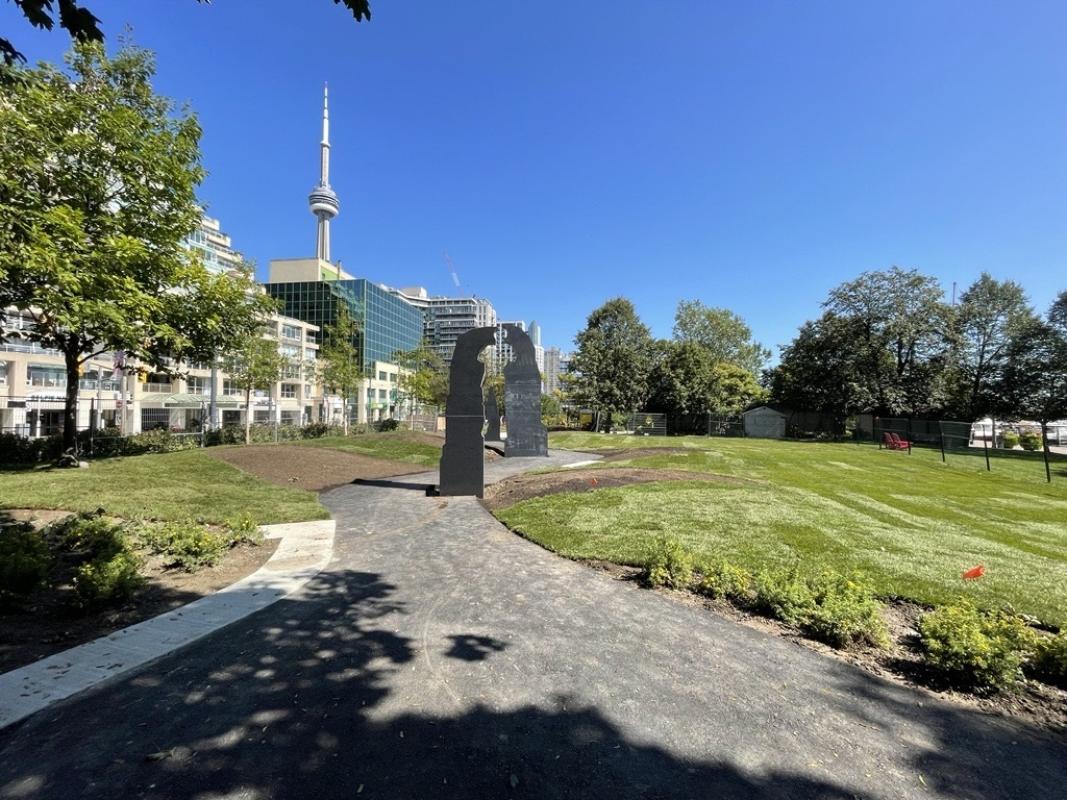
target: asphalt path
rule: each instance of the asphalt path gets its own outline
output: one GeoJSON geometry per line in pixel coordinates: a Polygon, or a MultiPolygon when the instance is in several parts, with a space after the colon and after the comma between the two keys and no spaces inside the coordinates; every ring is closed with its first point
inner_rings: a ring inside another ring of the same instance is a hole
{"type": "MultiPolygon", "coordinates": [[[[0,798],[153,798],[181,800],[248,798],[951,798],[974,800],[1067,798],[1067,749],[1062,740],[889,683],[829,657],[559,558],[505,530],[472,498],[427,497],[430,473],[340,487],[322,497],[339,523],[331,565],[300,592],[101,689],[70,699],[0,733],[0,798]]],[[[488,480],[546,465],[545,459],[509,459],[487,465],[488,480]]],[[[587,455],[554,451],[550,464],[587,460],[587,455]]]]}

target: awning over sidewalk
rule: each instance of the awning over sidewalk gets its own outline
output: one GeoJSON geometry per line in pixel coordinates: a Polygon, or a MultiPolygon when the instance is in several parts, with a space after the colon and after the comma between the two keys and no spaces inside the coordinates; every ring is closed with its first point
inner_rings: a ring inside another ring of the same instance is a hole
{"type": "MultiPolygon", "coordinates": [[[[185,393],[176,393],[155,398],[142,397],[142,407],[151,403],[152,400],[159,400],[161,405],[166,408],[185,408],[198,409],[207,407],[210,403],[210,399],[204,395],[185,393]]],[[[238,400],[231,397],[217,397],[216,406],[220,408],[235,408],[241,405],[238,400]]]]}

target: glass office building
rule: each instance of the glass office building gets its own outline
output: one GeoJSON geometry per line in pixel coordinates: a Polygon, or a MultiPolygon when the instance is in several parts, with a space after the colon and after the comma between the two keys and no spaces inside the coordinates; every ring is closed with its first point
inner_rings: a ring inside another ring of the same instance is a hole
{"type": "Polygon", "coordinates": [[[395,362],[395,353],[414,349],[421,343],[423,332],[423,320],[421,311],[389,291],[365,279],[342,279],[322,281],[272,282],[264,284],[267,293],[282,302],[280,313],[319,326],[320,345],[325,328],[335,323],[338,303],[345,303],[353,319],[357,321],[359,329],[356,339],[364,370],[372,370],[374,362],[395,362]]]}

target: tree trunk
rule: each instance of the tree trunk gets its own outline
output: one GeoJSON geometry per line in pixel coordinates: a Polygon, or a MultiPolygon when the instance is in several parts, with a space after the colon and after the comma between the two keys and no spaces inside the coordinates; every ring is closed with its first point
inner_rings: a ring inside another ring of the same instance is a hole
{"type": "Polygon", "coordinates": [[[67,380],[66,381],[63,423],[63,451],[73,450],[77,455],[77,406],[79,386],[79,363],[80,353],[66,351],[64,355],[67,380]]]}
{"type": "Polygon", "coordinates": [[[348,399],[347,395],[342,395],[342,423],[343,435],[347,438],[349,431],[348,399]]]}
{"type": "Polygon", "coordinates": [[[251,399],[252,389],[250,385],[246,390],[246,408],[245,431],[244,441],[245,445],[250,445],[250,434],[252,415],[253,413],[251,405],[251,399]]]}

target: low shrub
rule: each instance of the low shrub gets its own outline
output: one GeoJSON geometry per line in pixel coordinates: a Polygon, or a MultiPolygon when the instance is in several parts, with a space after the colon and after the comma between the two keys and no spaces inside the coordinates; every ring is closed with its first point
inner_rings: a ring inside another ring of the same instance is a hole
{"type": "Polygon", "coordinates": [[[41,585],[45,580],[50,570],[53,560],[45,538],[28,524],[13,524],[0,527],[0,603],[7,600],[26,596],[41,585]]]}
{"type": "Polygon", "coordinates": [[[1067,632],[1062,632],[1056,636],[1045,636],[1038,638],[1035,644],[1032,661],[1027,666],[1027,672],[1036,679],[1067,689],[1067,632]]]}
{"type": "Polygon", "coordinates": [[[192,572],[204,566],[216,565],[230,545],[229,537],[221,532],[214,531],[195,521],[186,520],[146,525],[141,529],[140,538],[142,545],[151,553],[163,556],[166,560],[166,565],[192,572]]]}
{"type": "Polygon", "coordinates": [[[890,638],[881,614],[882,605],[859,577],[848,577],[829,572],[805,578],[794,568],[789,570],[763,571],[756,575],[754,604],[756,609],[772,617],[799,628],[811,636],[839,648],[858,645],[885,646],[890,638]]]}
{"type": "Polygon", "coordinates": [[[646,561],[644,576],[645,583],[651,587],[667,586],[673,588],[686,588],[693,579],[693,558],[680,542],[673,538],[663,536],[657,538],[646,561]]]}
{"type": "Polygon", "coordinates": [[[257,546],[263,542],[263,535],[254,519],[246,514],[240,517],[226,520],[225,526],[228,543],[230,547],[246,544],[257,546]]]}
{"type": "Polygon", "coordinates": [[[400,426],[399,421],[392,418],[388,418],[375,423],[375,429],[380,432],[386,432],[398,430],[400,426]]]}
{"type": "Polygon", "coordinates": [[[746,604],[750,599],[752,576],[748,571],[741,567],[729,563],[724,560],[718,559],[702,563],[699,568],[701,573],[701,577],[697,584],[697,591],[710,597],[717,598],[724,598],[746,604]]]}
{"type": "Polygon", "coordinates": [[[791,625],[800,625],[808,619],[815,605],[815,598],[808,584],[795,569],[785,570],[762,570],[756,574],[754,582],[755,594],[754,603],[757,610],[791,625]]]}
{"type": "Polygon", "coordinates": [[[1012,431],[1005,431],[1002,435],[1001,439],[1002,447],[1008,449],[1013,449],[1020,444],[1020,436],[1012,431]]]}
{"type": "Polygon", "coordinates": [[[108,559],[127,548],[126,532],[123,525],[107,520],[100,511],[73,515],[53,523],[45,529],[45,535],[59,553],[76,561],[85,561],[97,559],[108,559]]]}
{"type": "Polygon", "coordinates": [[[140,560],[128,550],[123,550],[108,557],[96,558],[78,567],[73,578],[73,585],[78,604],[85,608],[123,601],[132,596],[144,583],[144,578],[139,574],[140,560]]]}
{"type": "Polygon", "coordinates": [[[1024,450],[1033,452],[1042,448],[1042,439],[1040,435],[1031,431],[1026,431],[1021,434],[1019,438],[1019,443],[1024,450]]]}
{"type": "Polygon", "coordinates": [[[809,582],[815,604],[801,627],[815,638],[839,648],[861,645],[883,647],[889,643],[888,631],[881,614],[882,605],[874,596],[872,591],[857,577],[850,578],[832,573],[826,573],[809,582]]]}
{"type": "Polygon", "coordinates": [[[1036,645],[1036,635],[1018,617],[1000,612],[981,612],[968,600],[962,599],[922,616],[919,621],[921,643],[928,664],[955,684],[979,690],[995,691],[1011,686],[1020,678],[1022,665],[1036,645]]]}

